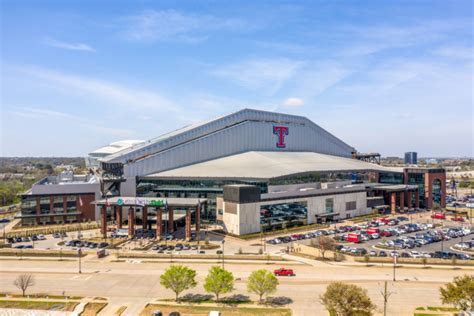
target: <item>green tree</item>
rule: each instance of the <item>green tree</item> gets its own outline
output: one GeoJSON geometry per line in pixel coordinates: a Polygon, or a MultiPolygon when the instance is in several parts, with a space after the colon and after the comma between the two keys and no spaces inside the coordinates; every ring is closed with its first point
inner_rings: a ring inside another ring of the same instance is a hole
{"type": "Polygon", "coordinates": [[[458,308],[464,311],[474,311],[474,275],[462,275],[454,278],[453,282],[449,283],[444,287],[440,287],[440,294],[441,300],[443,304],[453,304],[458,308]]]}
{"type": "Polygon", "coordinates": [[[209,273],[205,279],[204,286],[206,292],[215,294],[216,298],[216,301],[219,301],[220,294],[230,293],[233,289],[234,282],[234,278],[232,273],[218,266],[214,266],[209,269],[209,273]]]}
{"type": "Polygon", "coordinates": [[[160,284],[164,287],[171,290],[175,293],[175,300],[177,301],[180,293],[191,288],[195,287],[197,284],[195,280],[196,275],[196,271],[189,268],[185,266],[179,265],[171,265],[160,277],[160,284]]]}
{"type": "Polygon", "coordinates": [[[278,283],[278,279],[269,271],[262,269],[252,272],[247,282],[247,289],[249,292],[257,294],[259,297],[259,301],[261,304],[263,295],[268,295],[276,292],[277,287],[278,283]]]}
{"type": "Polygon", "coordinates": [[[371,315],[375,307],[368,295],[366,290],[358,286],[341,282],[333,282],[328,285],[325,293],[320,296],[320,301],[330,313],[340,316],[350,316],[364,314],[371,315]]]}

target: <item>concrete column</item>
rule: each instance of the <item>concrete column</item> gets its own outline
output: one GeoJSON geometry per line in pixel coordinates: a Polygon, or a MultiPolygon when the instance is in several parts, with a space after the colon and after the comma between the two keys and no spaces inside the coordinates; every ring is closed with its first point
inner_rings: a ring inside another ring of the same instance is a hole
{"type": "Polygon", "coordinates": [[[63,198],[63,212],[66,213],[67,213],[67,195],[64,195],[63,198]]]}
{"type": "Polygon", "coordinates": [[[161,240],[162,230],[162,210],[161,208],[157,208],[156,210],[157,216],[156,225],[157,223],[156,230],[156,238],[159,240],[161,240]]]}
{"type": "Polygon", "coordinates": [[[415,193],[415,208],[419,208],[420,206],[420,199],[419,192],[418,189],[415,193]]]}
{"type": "Polygon", "coordinates": [[[173,216],[174,214],[174,210],[173,208],[169,208],[168,213],[168,230],[170,233],[174,232],[174,220],[173,216]]]}
{"type": "Polygon", "coordinates": [[[40,218],[41,217],[39,217],[41,213],[40,208],[40,197],[36,197],[36,215],[38,215],[38,217],[36,219],[37,224],[40,224],[41,223],[40,218]]]}
{"type": "Polygon", "coordinates": [[[391,208],[391,212],[392,214],[396,214],[396,192],[392,192],[391,195],[391,204],[390,202],[391,208]]]}
{"type": "Polygon", "coordinates": [[[200,227],[201,213],[201,204],[198,204],[197,208],[196,209],[196,217],[195,215],[196,225],[195,223],[196,234],[200,231],[200,227]]]}
{"type": "Polygon", "coordinates": [[[143,215],[142,222],[142,226],[144,230],[146,230],[148,226],[148,214],[147,210],[148,212],[147,206],[144,206],[142,210],[142,217],[143,215]]]}
{"type": "Polygon", "coordinates": [[[186,240],[190,240],[191,238],[191,212],[189,208],[186,209],[185,224],[185,236],[186,240]]]}
{"type": "Polygon", "coordinates": [[[122,207],[120,206],[116,206],[116,217],[115,215],[116,220],[116,224],[118,229],[121,229],[122,227],[122,207]]]}
{"type": "Polygon", "coordinates": [[[107,229],[106,212],[106,206],[104,205],[105,206],[101,206],[101,233],[105,239],[107,236],[107,229]]]}
{"type": "Polygon", "coordinates": [[[400,210],[403,210],[405,206],[405,192],[400,192],[400,210]]]}
{"type": "Polygon", "coordinates": [[[130,238],[134,236],[135,232],[135,210],[131,207],[129,208],[128,217],[128,235],[130,238]]]}
{"type": "Polygon", "coordinates": [[[412,199],[413,201],[412,193],[413,193],[412,191],[408,191],[407,194],[407,206],[409,209],[413,208],[413,203],[412,199]]]}

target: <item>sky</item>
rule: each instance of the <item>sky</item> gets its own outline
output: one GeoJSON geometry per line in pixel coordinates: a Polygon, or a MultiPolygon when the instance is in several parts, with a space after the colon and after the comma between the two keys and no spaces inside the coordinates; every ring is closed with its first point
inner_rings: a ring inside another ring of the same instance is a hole
{"type": "Polygon", "coordinates": [[[402,156],[405,151],[417,151],[420,157],[474,156],[473,81],[473,1],[413,1],[128,1],[47,1],[1,0],[1,100],[0,156],[82,156],[111,142],[124,139],[149,139],[190,124],[247,108],[252,108],[305,116],[361,152],[378,152],[385,156],[402,156]]]}

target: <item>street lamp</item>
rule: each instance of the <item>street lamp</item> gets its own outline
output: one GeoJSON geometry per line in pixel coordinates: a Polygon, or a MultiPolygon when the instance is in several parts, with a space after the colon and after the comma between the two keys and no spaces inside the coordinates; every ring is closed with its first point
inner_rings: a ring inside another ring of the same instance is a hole
{"type": "Polygon", "coordinates": [[[82,273],[81,269],[81,265],[82,249],[80,245],[78,250],[79,264],[79,269],[78,273],[80,274],[82,273]]]}
{"type": "Polygon", "coordinates": [[[221,243],[222,243],[222,269],[224,269],[224,250],[225,240],[223,239],[221,243]]]}
{"type": "MultiPolygon", "coordinates": [[[[393,280],[395,283],[396,279],[396,264],[398,253],[393,252],[393,280]]],[[[393,248],[395,252],[395,245],[393,248]]]]}

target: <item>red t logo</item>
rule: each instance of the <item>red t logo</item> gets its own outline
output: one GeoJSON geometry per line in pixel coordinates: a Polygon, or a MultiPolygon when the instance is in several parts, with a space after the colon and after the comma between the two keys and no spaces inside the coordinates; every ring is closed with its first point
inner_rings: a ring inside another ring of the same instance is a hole
{"type": "Polygon", "coordinates": [[[278,135],[278,141],[276,144],[277,148],[285,148],[286,146],[285,142],[284,144],[284,139],[285,135],[288,135],[288,127],[284,126],[273,126],[273,134],[278,135]]]}

